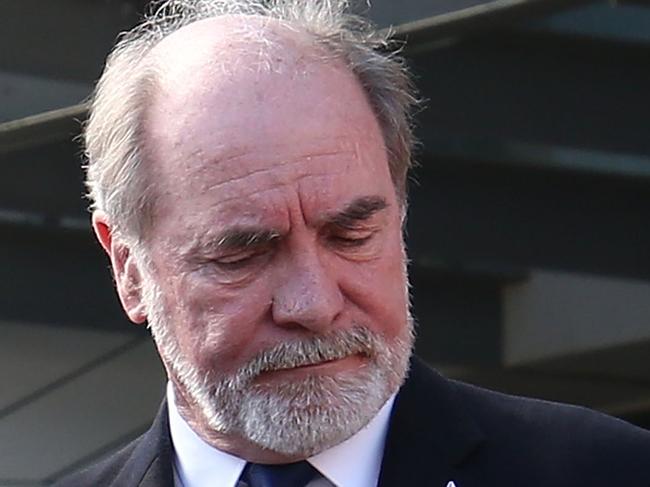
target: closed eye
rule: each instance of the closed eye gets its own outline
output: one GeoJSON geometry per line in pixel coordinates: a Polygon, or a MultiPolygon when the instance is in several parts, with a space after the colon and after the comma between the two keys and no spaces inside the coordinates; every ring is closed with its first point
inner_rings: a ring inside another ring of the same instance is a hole
{"type": "Polygon", "coordinates": [[[238,252],[234,252],[211,258],[210,263],[223,272],[233,272],[243,270],[247,270],[263,262],[273,250],[274,246],[270,244],[258,246],[248,249],[244,249],[238,252]]]}
{"type": "Polygon", "coordinates": [[[335,245],[344,248],[354,248],[361,247],[370,241],[374,235],[374,232],[369,233],[365,233],[357,235],[329,235],[329,241],[335,245]]]}
{"type": "Polygon", "coordinates": [[[246,255],[237,255],[221,257],[216,259],[213,259],[213,263],[223,270],[235,270],[243,268],[250,264],[254,261],[258,254],[250,254],[246,255]]]}

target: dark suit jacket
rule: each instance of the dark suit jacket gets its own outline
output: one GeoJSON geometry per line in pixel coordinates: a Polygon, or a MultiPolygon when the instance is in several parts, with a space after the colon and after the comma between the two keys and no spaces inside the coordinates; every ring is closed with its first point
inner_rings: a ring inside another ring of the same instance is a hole
{"type": "MultiPolygon", "coordinates": [[[[409,377],[397,397],[391,418],[379,482],[380,487],[426,486],[445,487],[450,480],[458,487],[650,487],[650,433],[621,421],[587,409],[504,395],[443,378],[416,359],[412,364],[409,377]]],[[[168,426],[166,405],[164,403],[150,430],[120,451],[97,465],[62,480],[56,487],[173,487],[172,450],[168,426]]]]}

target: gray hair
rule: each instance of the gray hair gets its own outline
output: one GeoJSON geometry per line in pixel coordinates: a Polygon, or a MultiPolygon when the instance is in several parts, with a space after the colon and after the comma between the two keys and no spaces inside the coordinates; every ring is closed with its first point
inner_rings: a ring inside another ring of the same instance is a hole
{"type": "Polygon", "coordinates": [[[387,151],[391,175],[398,197],[406,203],[406,176],[411,163],[413,140],[411,114],[417,99],[408,71],[385,32],[377,32],[369,21],[350,13],[348,0],[169,0],[156,3],[142,23],[130,31],[122,34],[109,57],[90,104],[90,114],[84,132],[88,191],[92,209],[105,211],[115,231],[126,237],[142,238],[151,220],[153,207],[153,192],[142,167],[144,163],[142,118],[147,99],[154,87],[155,69],[147,55],[160,41],[185,26],[198,21],[224,15],[256,15],[278,20],[309,35],[318,48],[340,60],[354,73],[364,90],[381,128],[387,151]]]}

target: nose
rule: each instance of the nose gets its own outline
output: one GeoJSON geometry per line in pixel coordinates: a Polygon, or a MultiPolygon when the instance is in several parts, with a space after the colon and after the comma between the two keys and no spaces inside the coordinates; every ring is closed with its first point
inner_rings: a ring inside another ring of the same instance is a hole
{"type": "Polygon", "coordinates": [[[273,293],[272,314],[274,321],[277,325],[288,327],[296,326],[304,328],[317,333],[323,333],[330,328],[343,307],[344,300],[333,269],[329,268],[322,263],[317,253],[313,252],[287,258],[285,270],[282,274],[280,280],[273,293]]]}

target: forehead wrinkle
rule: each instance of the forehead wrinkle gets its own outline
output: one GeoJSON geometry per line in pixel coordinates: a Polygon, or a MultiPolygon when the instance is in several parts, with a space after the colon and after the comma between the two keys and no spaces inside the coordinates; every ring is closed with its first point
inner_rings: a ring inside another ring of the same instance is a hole
{"type": "MultiPolygon", "coordinates": [[[[238,200],[242,200],[251,196],[261,194],[293,184],[299,185],[303,181],[316,178],[329,178],[336,175],[344,174],[347,172],[343,168],[338,171],[330,171],[319,173],[302,174],[290,180],[279,181],[276,179],[269,181],[267,185],[261,187],[257,187],[248,191],[234,190],[235,195],[221,199],[221,200],[213,206],[216,208],[227,203],[238,200]]],[[[207,190],[211,190],[235,183],[238,180],[243,178],[236,178],[238,179],[224,183],[219,183],[205,189],[207,190]]]]}
{"type": "MultiPolygon", "coordinates": [[[[302,154],[288,160],[267,167],[250,170],[241,174],[238,174],[215,183],[204,187],[204,190],[213,190],[229,184],[235,183],[253,176],[269,174],[279,170],[276,180],[283,179],[282,183],[287,184],[289,179],[297,181],[307,175],[301,175],[291,179],[291,174],[286,174],[290,168],[298,166],[307,170],[306,164],[316,158],[320,159],[323,158],[341,157],[347,155],[351,155],[348,161],[353,161],[357,159],[357,152],[353,150],[342,150],[340,151],[316,152],[302,154]]],[[[215,162],[216,167],[226,162],[235,163],[240,159],[246,157],[247,154],[241,153],[215,162]]],[[[212,170],[212,167],[208,168],[204,168],[201,172],[205,170],[212,170]]],[[[228,168],[224,168],[220,171],[225,172],[228,168]]],[[[323,174],[313,174],[317,176],[323,174]]]]}
{"type": "MultiPolygon", "coordinates": [[[[219,222],[217,217],[217,223],[209,230],[204,233],[197,234],[196,230],[192,230],[184,235],[190,235],[187,243],[180,248],[181,252],[185,253],[203,239],[205,234],[211,238],[221,232],[219,228],[223,222],[219,222]]],[[[211,207],[214,209],[233,201],[240,201],[249,197],[258,195],[275,190],[279,186],[271,185],[270,187],[252,190],[244,193],[237,191],[235,196],[229,197],[221,200],[211,207]]],[[[294,181],[298,182],[313,178],[326,177],[330,177],[334,174],[330,171],[316,174],[306,174],[301,176],[294,181]]],[[[264,229],[263,225],[259,223],[238,223],[242,228],[259,229],[264,229]]],[[[293,181],[282,184],[280,187],[293,183],[293,181]]],[[[340,174],[346,171],[339,171],[340,174]]],[[[274,228],[268,228],[275,231],[274,228]]]]}
{"type": "MultiPolygon", "coordinates": [[[[213,206],[216,208],[232,201],[240,200],[254,195],[258,195],[282,187],[286,186],[295,182],[298,182],[314,178],[327,177],[335,175],[331,172],[312,174],[305,174],[296,178],[292,181],[288,181],[275,186],[275,185],[262,189],[256,189],[245,193],[237,192],[237,194],[228,198],[223,199],[213,206]]],[[[345,171],[341,171],[338,173],[345,173],[345,171]]]]}

